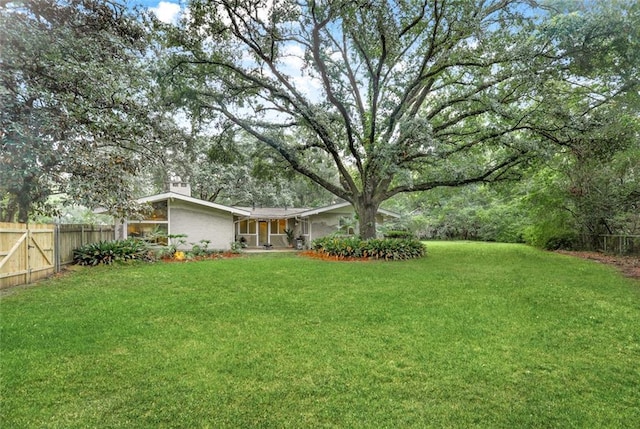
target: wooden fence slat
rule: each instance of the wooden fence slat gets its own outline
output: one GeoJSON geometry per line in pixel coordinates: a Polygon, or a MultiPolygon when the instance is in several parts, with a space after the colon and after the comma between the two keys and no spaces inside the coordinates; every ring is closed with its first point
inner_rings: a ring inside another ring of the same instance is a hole
{"type": "Polygon", "coordinates": [[[29,270],[24,270],[20,271],[17,271],[9,273],[1,274],[0,273],[0,278],[7,278],[15,276],[28,274],[29,270]]]}
{"type": "Polygon", "coordinates": [[[11,249],[9,249],[8,253],[5,258],[4,257],[2,261],[0,261],[0,267],[1,269],[4,265],[16,251],[21,245],[24,242],[28,235],[29,234],[25,232],[18,240],[11,249]]]}
{"type": "MultiPolygon", "coordinates": [[[[53,266],[52,258],[50,258],[45,254],[45,250],[43,250],[39,243],[36,241],[32,233],[32,237],[31,241],[39,251],[41,255],[45,258],[46,262],[51,266],[53,266]]],[[[52,234],[55,230],[46,230],[46,232],[51,232],[52,234]]],[[[46,249],[49,250],[54,250],[52,249],[46,249]]]]}
{"type": "Polygon", "coordinates": [[[115,239],[115,225],[101,226],[74,224],[74,225],[29,224],[4,223],[0,222],[0,270],[0,288],[28,283],[48,276],[59,271],[63,265],[73,263],[73,250],[83,245],[99,241],[109,241],[115,239]]]}

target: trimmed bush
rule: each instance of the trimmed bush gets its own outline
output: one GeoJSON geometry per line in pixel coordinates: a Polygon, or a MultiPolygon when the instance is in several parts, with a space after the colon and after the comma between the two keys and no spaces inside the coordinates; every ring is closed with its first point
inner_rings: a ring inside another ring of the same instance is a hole
{"type": "Polygon", "coordinates": [[[101,264],[108,265],[118,261],[143,260],[148,260],[148,248],[146,243],[140,240],[134,239],[126,239],[128,240],[102,241],[86,245],[74,250],[74,260],[77,264],[93,266],[101,264]]]}
{"type": "Polygon", "coordinates": [[[393,239],[413,239],[416,237],[415,236],[412,232],[404,230],[391,230],[384,233],[384,238],[393,239]]]}
{"type": "Polygon", "coordinates": [[[312,242],[312,249],[319,253],[340,259],[357,258],[382,259],[385,260],[404,260],[418,258],[425,256],[426,252],[426,247],[423,243],[416,239],[405,239],[395,238],[362,240],[356,237],[326,237],[317,239],[312,242]]]}

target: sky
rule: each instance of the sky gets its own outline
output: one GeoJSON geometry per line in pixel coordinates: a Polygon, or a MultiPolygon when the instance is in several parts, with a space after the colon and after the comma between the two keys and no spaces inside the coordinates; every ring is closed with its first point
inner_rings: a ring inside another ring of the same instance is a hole
{"type": "Polygon", "coordinates": [[[175,22],[178,18],[181,8],[179,1],[170,1],[148,0],[138,0],[130,2],[141,6],[149,8],[158,18],[160,21],[168,23],[175,22]]]}

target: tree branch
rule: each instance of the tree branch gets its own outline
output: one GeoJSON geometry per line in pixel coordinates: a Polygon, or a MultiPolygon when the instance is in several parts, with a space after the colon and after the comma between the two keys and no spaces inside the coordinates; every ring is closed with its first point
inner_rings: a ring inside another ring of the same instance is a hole
{"type": "Polygon", "coordinates": [[[440,187],[456,187],[474,183],[491,183],[508,179],[505,175],[514,167],[524,162],[526,156],[526,152],[520,152],[509,157],[503,161],[491,167],[478,175],[469,177],[454,179],[429,181],[411,185],[402,185],[389,189],[384,195],[384,200],[400,193],[419,191],[425,191],[440,187]]]}
{"type": "Polygon", "coordinates": [[[328,74],[327,67],[321,55],[320,48],[321,44],[320,37],[320,32],[330,20],[329,16],[320,22],[317,21],[315,10],[315,2],[313,2],[311,8],[314,25],[312,32],[312,48],[313,57],[322,80],[325,91],[329,100],[339,111],[346,129],[349,150],[355,161],[359,172],[363,175],[363,169],[361,157],[355,145],[354,134],[352,124],[352,120],[345,106],[336,96],[332,86],[330,77],[328,74]]]}
{"type": "MultiPolygon", "coordinates": [[[[285,145],[275,139],[264,134],[255,129],[252,124],[234,115],[226,108],[222,102],[218,101],[217,106],[208,106],[213,110],[217,110],[226,116],[229,120],[237,125],[254,137],[264,143],[276,150],[291,166],[296,171],[302,174],[318,184],[330,192],[348,201],[353,200],[352,193],[330,182],[307,168],[303,165],[295,154],[295,151],[288,150],[285,145]]],[[[345,173],[341,172],[341,176],[345,173]]]]}

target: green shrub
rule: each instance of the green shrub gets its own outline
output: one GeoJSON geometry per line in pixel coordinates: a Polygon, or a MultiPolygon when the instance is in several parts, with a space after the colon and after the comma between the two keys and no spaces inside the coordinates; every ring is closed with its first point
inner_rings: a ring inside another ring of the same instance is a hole
{"type": "Polygon", "coordinates": [[[318,252],[341,258],[352,257],[362,257],[360,246],[362,240],[356,237],[341,237],[331,236],[318,239],[312,242],[312,249],[318,252]]]}
{"type": "Polygon", "coordinates": [[[235,241],[231,243],[231,245],[230,252],[234,254],[239,254],[243,252],[243,250],[246,246],[246,244],[242,242],[236,241],[235,241]]]}
{"type": "Polygon", "coordinates": [[[415,238],[415,236],[412,232],[404,230],[391,230],[384,233],[384,238],[393,239],[411,239],[415,238]]]}
{"type": "Polygon", "coordinates": [[[128,240],[102,241],[85,245],[73,251],[74,255],[74,260],[77,264],[94,266],[101,264],[109,265],[118,261],[141,260],[147,260],[149,251],[147,245],[144,241],[135,239],[126,239],[128,240]]]}
{"type": "Polygon", "coordinates": [[[319,253],[338,258],[363,258],[393,260],[403,260],[419,258],[426,254],[426,248],[424,244],[415,238],[409,239],[394,238],[362,240],[355,237],[348,237],[344,238],[336,237],[327,237],[318,239],[312,241],[312,249],[319,253]]]}
{"type": "Polygon", "coordinates": [[[197,243],[191,243],[192,247],[188,252],[191,256],[196,257],[203,257],[211,255],[211,254],[216,253],[208,247],[211,241],[202,239],[197,243]]]}
{"type": "Polygon", "coordinates": [[[577,238],[576,238],[575,234],[567,233],[550,237],[547,239],[543,246],[545,250],[575,250],[577,246],[576,245],[577,238]]]}
{"type": "Polygon", "coordinates": [[[393,260],[402,260],[420,258],[426,254],[426,248],[423,243],[416,239],[406,239],[395,238],[391,239],[375,239],[362,242],[362,250],[363,256],[376,259],[393,260]]]}
{"type": "Polygon", "coordinates": [[[548,250],[573,250],[576,246],[578,237],[569,226],[559,222],[540,222],[540,223],[528,226],[524,231],[524,239],[526,243],[536,247],[548,250]]]}

